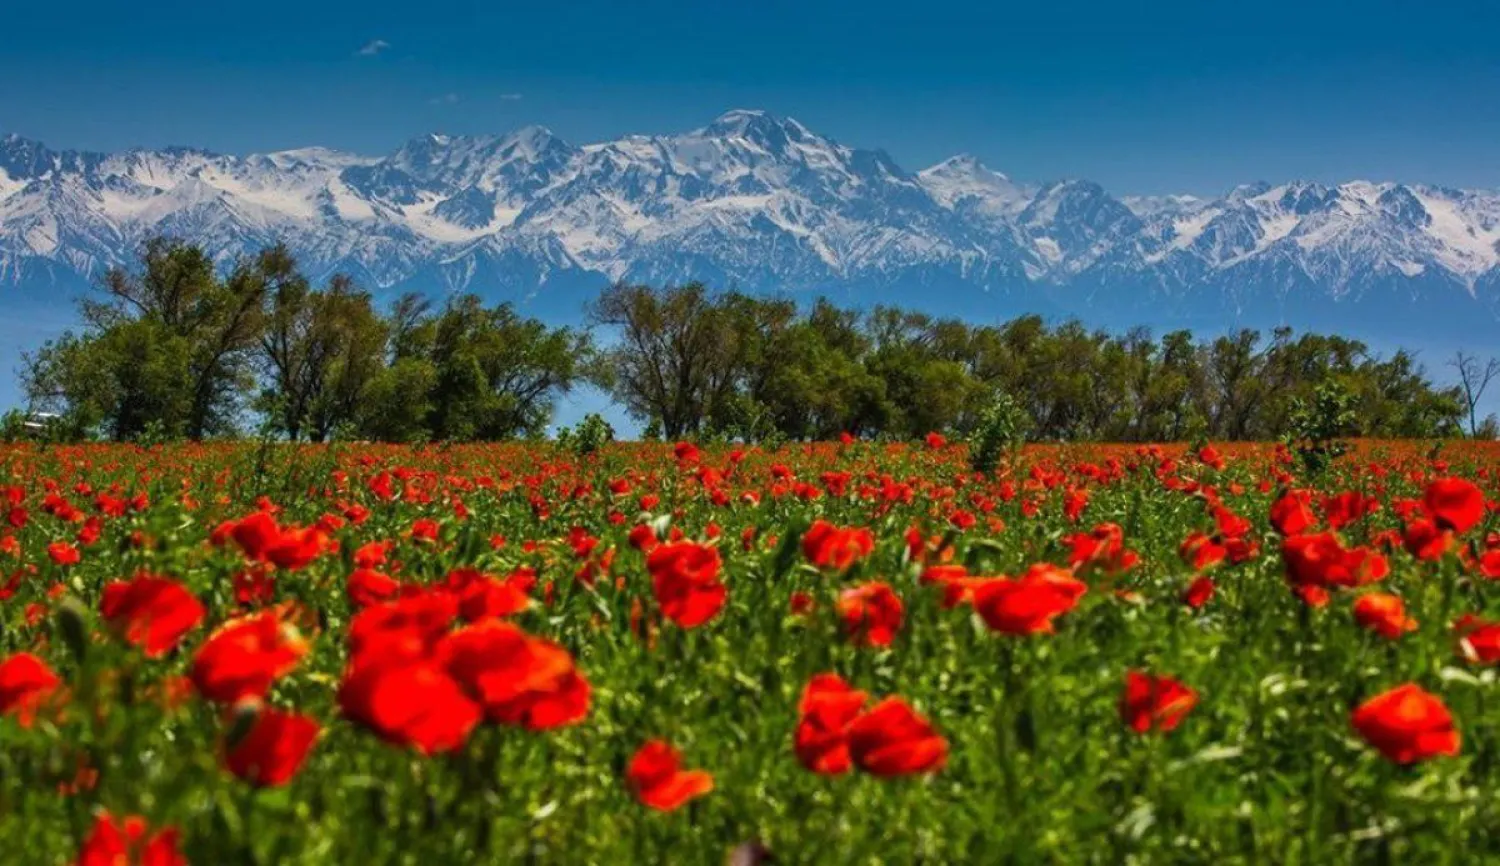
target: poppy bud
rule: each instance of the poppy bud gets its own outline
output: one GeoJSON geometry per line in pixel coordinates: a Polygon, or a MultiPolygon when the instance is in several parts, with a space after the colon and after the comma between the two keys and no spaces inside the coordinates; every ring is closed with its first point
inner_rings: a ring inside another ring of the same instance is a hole
{"type": "Polygon", "coordinates": [[[86,607],[74,597],[70,596],[58,604],[57,625],[63,640],[78,662],[82,663],[87,655],[89,640],[89,613],[86,607]]]}
{"type": "Polygon", "coordinates": [[[252,698],[240,701],[234,704],[230,713],[229,724],[225,737],[226,746],[231,750],[239,745],[253,728],[260,714],[261,708],[260,701],[252,698]]]}

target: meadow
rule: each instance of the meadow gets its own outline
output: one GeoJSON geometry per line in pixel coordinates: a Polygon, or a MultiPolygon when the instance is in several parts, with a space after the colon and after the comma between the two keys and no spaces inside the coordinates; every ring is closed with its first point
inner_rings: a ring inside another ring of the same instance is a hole
{"type": "Polygon", "coordinates": [[[761,863],[1470,863],[1500,856],[1500,699],[1492,698],[1500,650],[1500,530],[1495,518],[1500,451],[1491,443],[1367,442],[1315,472],[1282,445],[1032,446],[985,475],[971,471],[964,447],[934,435],[920,443],[831,442],[778,448],[617,443],[583,455],[547,443],[435,446],[236,444],[5,446],[0,450],[0,824],[7,862],[109,864],[761,863]]]}

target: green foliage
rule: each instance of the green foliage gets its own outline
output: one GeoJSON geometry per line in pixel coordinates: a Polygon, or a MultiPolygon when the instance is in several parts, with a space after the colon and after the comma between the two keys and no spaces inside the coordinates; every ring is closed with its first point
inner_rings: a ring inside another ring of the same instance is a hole
{"type": "Polygon", "coordinates": [[[1024,443],[1032,422],[1019,403],[1006,393],[1000,392],[994,398],[989,406],[980,414],[976,425],[969,438],[969,456],[971,468],[977,472],[989,473],[995,470],[1004,456],[1018,452],[1024,443]]]}
{"type": "Polygon", "coordinates": [[[1031,435],[1038,440],[1154,441],[1280,439],[1298,400],[1310,400],[1316,385],[1335,375],[1347,384],[1358,407],[1350,435],[1400,437],[1449,436],[1465,411],[1457,389],[1436,389],[1408,352],[1377,358],[1361,343],[1343,338],[1278,330],[1266,341],[1258,331],[1242,330],[1199,343],[1186,331],[1169,332],[1158,341],[1142,328],[1118,336],[1070,321],[1050,327],[1038,316],[1025,316],[997,325],[975,325],[884,306],[862,314],[821,300],[801,311],[788,300],[710,293],[699,284],[659,290],[623,285],[606,290],[594,307],[593,321],[617,335],[593,378],[638,419],[657,419],[661,435],[765,440],[772,431],[787,439],[832,439],[842,432],[900,440],[916,438],[932,430],[952,430],[969,437],[982,423],[993,393],[1006,393],[1032,422],[1031,435]]]}
{"type": "Polygon", "coordinates": [[[274,419],[276,430],[294,441],[305,437],[317,442],[327,440],[337,427],[354,424],[384,367],[389,327],[375,310],[369,294],[357,291],[347,279],[336,276],[325,290],[314,290],[297,274],[286,275],[269,295],[267,322],[260,341],[264,386],[257,407],[274,419]]]}
{"type": "Polygon", "coordinates": [[[344,276],[313,287],[282,246],[271,247],[220,272],[200,249],[166,239],[147,242],[137,271],[112,270],[102,284],[103,299],[83,302],[84,329],[49,342],[27,358],[21,381],[31,406],[63,415],[59,430],[134,441],[153,423],[160,437],[196,439],[234,435],[260,415],[284,439],[325,441],[341,428],[356,438],[403,442],[494,440],[543,436],[557,398],[582,381],[602,387],[654,437],[760,442],[833,439],[842,433],[901,442],[941,429],[971,440],[989,419],[993,394],[1006,394],[1039,441],[1279,440],[1322,382],[1337,377],[1353,396],[1348,435],[1417,438],[1454,436],[1484,381],[1467,389],[1434,387],[1410,353],[1373,357],[1362,343],[1335,336],[1240,330],[1203,342],[1180,330],[1156,339],[1143,328],[1116,335],[1071,321],[1050,325],[1034,314],[998,324],[972,324],[897,308],[843,309],[823,299],[801,307],[792,300],[713,292],[699,283],[659,289],[621,284],[603,290],[588,312],[607,347],[596,351],[592,331],[553,327],[472,295],[453,296],[438,310],[417,294],[404,296],[383,312],[344,276]]]}
{"type": "Polygon", "coordinates": [[[31,404],[64,415],[64,429],[80,432],[96,428],[115,440],[199,438],[237,433],[251,408],[259,413],[268,436],[325,441],[341,429],[353,437],[396,441],[498,439],[542,434],[550,417],[554,399],[581,378],[593,352],[588,335],[521,317],[506,303],[487,308],[475,295],[457,296],[435,314],[416,296],[402,297],[385,317],[375,309],[371,296],[337,275],[323,289],[311,286],[283,247],[274,246],[220,274],[200,248],[158,238],[145,244],[138,271],[110,271],[102,287],[104,299],[83,302],[84,329],[49,342],[27,359],[22,384],[31,404]]]}
{"type": "Polygon", "coordinates": [[[135,440],[152,424],[163,436],[197,438],[232,433],[252,376],[252,358],[263,324],[262,304],[268,286],[286,256],[281,248],[271,248],[252,260],[239,263],[223,278],[201,248],[156,238],[144,244],[139,271],[111,270],[103,281],[104,300],[85,300],[80,307],[86,329],[49,342],[27,360],[22,382],[32,405],[69,415],[75,428],[99,426],[114,439],[135,440]]]}
{"type": "Polygon", "coordinates": [[[400,357],[376,375],[366,396],[358,421],[358,429],[364,438],[392,442],[415,442],[427,440],[431,437],[425,421],[432,411],[432,396],[436,388],[438,374],[434,364],[422,358],[400,357]]]}
{"type": "Polygon", "coordinates": [[[643,286],[616,285],[603,292],[590,309],[593,323],[618,331],[619,345],[604,353],[604,364],[613,370],[606,383],[631,412],[639,417],[659,420],[663,435],[673,438],[697,434],[732,387],[744,331],[732,326],[728,312],[699,283],[659,292],[643,286]]]}
{"type": "Polygon", "coordinates": [[[1346,384],[1337,379],[1331,378],[1315,387],[1310,398],[1294,397],[1289,415],[1286,439],[1296,450],[1309,472],[1320,472],[1348,450],[1348,443],[1344,440],[1356,427],[1355,396],[1346,384]]]}
{"type": "Polygon", "coordinates": [[[9,443],[16,443],[29,438],[28,431],[26,427],[27,414],[19,409],[11,409],[0,416],[0,442],[9,443]]]}
{"type": "Polygon", "coordinates": [[[615,440],[615,430],[599,413],[588,413],[574,428],[564,427],[557,431],[557,441],[560,446],[579,456],[585,456],[595,453],[615,440]]]}
{"type": "Polygon", "coordinates": [[[410,405],[413,395],[383,392],[382,396],[409,402],[398,409],[432,439],[457,441],[492,440],[541,435],[550,420],[554,400],[581,379],[592,350],[588,335],[565,328],[549,328],[539,321],[520,317],[508,303],[486,308],[476,295],[455,297],[438,314],[413,316],[400,330],[393,367],[407,363],[406,384],[421,383],[424,396],[421,406],[410,405]]]}

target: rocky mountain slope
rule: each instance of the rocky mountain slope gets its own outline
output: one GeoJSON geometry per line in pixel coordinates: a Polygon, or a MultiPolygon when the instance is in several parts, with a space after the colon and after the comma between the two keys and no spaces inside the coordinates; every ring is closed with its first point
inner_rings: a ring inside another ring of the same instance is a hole
{"type": "Polygon", "coordinates": [[[36,292],[91,279],[110,266],[129,262],[143,238],[165,233],[202,243],[224,262],[282,240],[315,276],[345,271],[373,290],[472,290],[570,310],[606,280],[676,283],[690,279],[753,291],[823,292],[858,301],[900,301],[945,312],[1010,314],[1023,309],[1140,321],[1291,323],[1381,322],[1400,328],[1493,327],[1500,288],[1500,192],[1359,181],[1333,186],[1301,182],[1241,185],[1218,199],[1181,196],[1118,198],[1088,180],[1018,183],[964,155],[912,173],[881,151],[844,146],[791,120],[756,111],[730,111],[699,130],[576,146],[537,126],[494,137],[419,137],[386,157],[366,157],[319,148],[232,157],[188,148],[101,153],[58,151],[14,135],[0,139],[0,291],[36,292]]]}

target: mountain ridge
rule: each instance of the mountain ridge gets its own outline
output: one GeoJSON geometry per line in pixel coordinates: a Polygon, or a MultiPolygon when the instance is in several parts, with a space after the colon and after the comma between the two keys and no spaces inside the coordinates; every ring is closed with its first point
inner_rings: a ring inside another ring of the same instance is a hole
{"type": "Polygon", "coordinates": [[[693,131],[573,145],[541,126],[484,136],[419,135],[387,156],[364,156],[315,146],[239,157],[188,147],[99,152],[59,151],[12,133],[0,138],[0,296],[15,287],[92,280],[108,267],[130,263],[144,238],[164,233],[202,244],[222,263],[283,240],[312,276],[343,272],[378,292],[423,288],[570,300],[607,281],[678,282],[693,279],[752,291],[833,292],[871,301],[898,300],[970,310],[1034,308],[1185,319],[1397,318],[1402,326],[1421,320],[1494,323],[1500,288],[1500,192],[1394,182],[1244,184],[1220,196],[1115,196],[1091,180],[1018,182],[965,154],[910,172],[881,150],[846,146],[788,117],[736,109],[693,131]]]}

